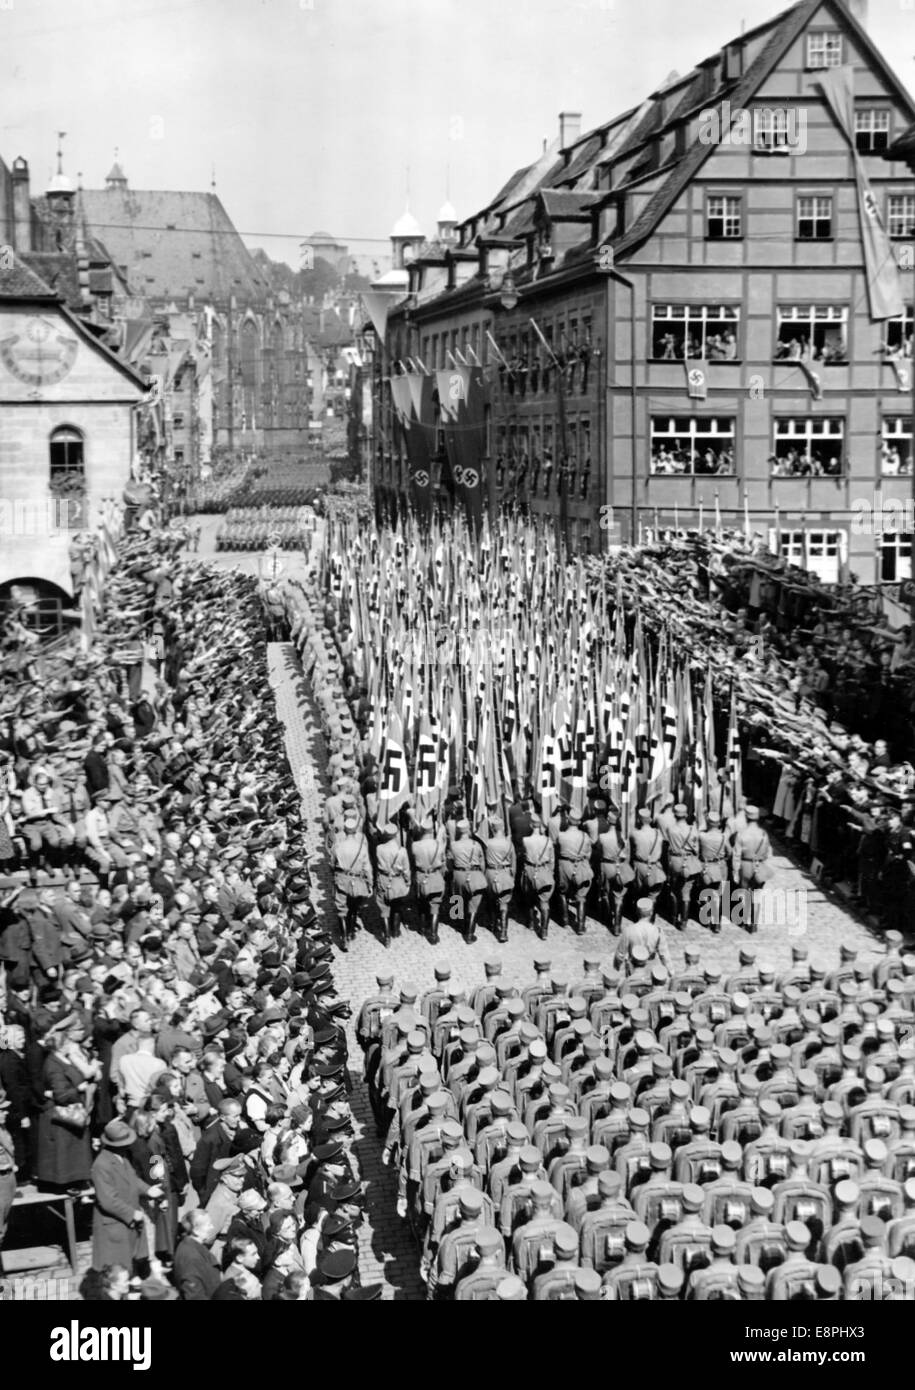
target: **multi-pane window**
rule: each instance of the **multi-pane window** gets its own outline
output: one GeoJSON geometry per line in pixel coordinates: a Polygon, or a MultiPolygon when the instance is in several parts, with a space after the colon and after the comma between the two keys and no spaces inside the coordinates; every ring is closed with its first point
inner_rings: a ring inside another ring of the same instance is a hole
{"type": "Polygon", "coordinates": [[[788,563],[815,573],[826,582],[837,582],[843,550],[842,532],[816,529],[782,531],[779,538],[779,553],[788,563]]]}
{"type": "Polygon", "coordinates": [[[890,236],[896,238],[912,238],[915,234],[915,194],[890,194],[887,203],[887,229],[890,236]]]}
{"type": "Polygon", "coordinates": [[[886,335],[884,347],[887,354],[893,356],[903,356],[911,358],[913,350],[913,306],[909,305],[905,307],[903,315],[886,321],[885,327],[886,335]]]}
{"type": "Polygon", "coordinates": [[[706,232],[709,239],[733,239],[742,237],[742,219],[741,198],[737,195],[711,194],[707,198],[706,221],[706,232]]]}
{"type": "Polygon", "coordinates": [[[844,421],[842,417],[800,416],[775,419],[774,452],[770,458],[772,477],[841,476],[844,472],[844,421]]]}
{"type": "Polygon", "coordinates": [[[789,137],[788,111],[785,107],[773,108],[757,108],[752,112],[754,143],[757,148],[768,150],[787,149],[791,144],[789,137]]]}
{"type": "Polygon", "coordinates": [[[735,421],[733,417],[694,416],[680,416],[674,417],[657,415],[650,418],[651,475],[696,474],[732,474],[734,469],[735,421]]]}
{"type": "Polygon", "coordinates": [[[878,152],[886,149],[890,141],[890,114],[887,109],[873,108],[855,110],[855,142],[857,151],[864,154],[878,152]]]}
{"type": "Polygon", "coordinates": [[[833,198],[828,195],[800,195],[797,200],[797,238],[805,240],[810,239],[828,239],[832,236],[833,214],[833,198]]]}
{"type": "Polygon", "coordinates": [[[901,416],[885,416],[882,421],[881,434],[881,471],[884,476],[897,476],[901,474],[910,474],[912,470],[912,424],[911,417],[901,416]]]}
{"type": "Polygon", "coordinates": [[[843,55],[841,32],[832,30],[822,30],[807,34],[807,68],[815,69],[841,66],[843,55]]]}
{"type": "Polygon", "coordinates": [[[662,360],[681,360],[686,357],[715,360],[736,360],[738,356],[737,332],[739,325],[739,308],[727,306],[680,304],[653,305],[651,351],[652,358],[662,360]]]}
{"type": "Polygon", "coordinates": [[[777,335],[774,355],[776,359],[810,360],[826,364],[847,362],[847,305],[778,305],[777,335]]]}
{"type": "Polygon", "coordinates": [[[879,565],[879,582],[890,583],[912,578],[912,531],[899,529],[883,532],[877,538],[879,565]]]}

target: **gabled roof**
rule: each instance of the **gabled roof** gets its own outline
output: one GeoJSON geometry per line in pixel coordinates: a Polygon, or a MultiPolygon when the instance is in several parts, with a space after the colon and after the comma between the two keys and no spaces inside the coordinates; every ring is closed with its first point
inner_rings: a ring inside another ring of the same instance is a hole
{"type": "Polygon", "coordinates": [[[13,252],[12,265],[8,268],[4,268],[6,259],[0,260],[0,300],[42,300],[54,302],[58,298],[50,286],[17,255],[13,252]]]}
{"type": "MultiPolygon", "coordinates": [[[[476,222],[479,241],[497,212],[509,213],[501,234],[520,237],[530,230],[532,210],[538,195],[549,215],[585,220],[585,210],[614,195],[597,187],[598,172],[607,164],[620,165],[622,179],[613,185],[616,192],[631,180],[650,178],[659,184],[633,223],[613,242],[617,257],[634,249],[649,237],[715,148],[696,141],[675,153],[673,128],[701,107],[717,108],[726,99],[734,112],[747,105],[818,11],[833,16],[852,37],[856,48],[914,117],[915,104],[854,16],[840,0],[800,0],[796,5],[731,41],[747,54],[756,53],[740,77],[726,79],[722,71],[713,91],[709,91],[709,70],[716,67],[720,50],[683,76],[671,75],[646,101],[580,137],[564,154],[553,145],[534,164],[516,172],[488,206],[464,221],[464,227],[476,222]],[[664,148],[648,163],[654,142],[660,137],[664,148]]],[[[564,261],[573,261],[583,254],[584,242],[566,251],[564,261]]],[[[905,140],[915,141],[908,131],[897,158],[905,158],[905,140]]]]}
{"type": "Polygon", "coordinates": [[[225,304],[234,293],[240,305],[262,301],[270,291],[269,281],[245,246],[216,194],[209,192],[177,192],[111,187],[101,190],[82,190],[84,214],[91,231],[102,239],[116,265],[126,267],[126,274],[139,292],[154,300],[184,298],[189,291],[225,304]]]}

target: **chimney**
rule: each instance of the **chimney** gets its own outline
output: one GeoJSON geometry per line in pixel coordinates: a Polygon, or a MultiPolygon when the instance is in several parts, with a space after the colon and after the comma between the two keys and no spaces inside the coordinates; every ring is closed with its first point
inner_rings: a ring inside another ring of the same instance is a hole
{"type": "Polygon", "coordinates": [[[581,130],[581,113],[569,112],[562,112],[559,116],[559,141],[560,149],[565,149],[574,144],[580,136],[581,130]]]}
{"type": "Polygon", "coordinates": [[[18,252],[32,252],[29,167],[27,162],[22,156],[13,161],[12,172],[13,194],[13,237],[14,249],[18,252]]]}

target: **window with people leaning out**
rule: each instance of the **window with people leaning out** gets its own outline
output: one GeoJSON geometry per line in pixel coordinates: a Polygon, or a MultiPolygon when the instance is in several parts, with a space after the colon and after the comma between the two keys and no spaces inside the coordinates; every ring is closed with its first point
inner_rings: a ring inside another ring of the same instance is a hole
{"type": "Polygon", "coordinates": [[[774,427],[774,449],[769,458],[770,474],[774,477],[839,477],[845,474],[844,421],[842,417],[795,416],[775,419],[774,427]]]}
{"type": "Polygon", "coordinates": [[[715,361],[738,361],[739,308],[734,306],[674,303],[653,305],[652,314],[651,359],[664,361],[695,359],[715,361]]]}
{"type": "Polygon", "coordinates": [[[909,475],[912,471],[912,418],[903,416],[887,416],[882,419],[881,432],[881,472],[883,476],[909,475]]]}
{"type": "Polygon", "coordinates": [[[730,416],[652,416],[650,423],[650,470],[652,475],[730,475],[734,473],[735,418],[730,416]]]}
{"type": "Polygon", "coordinates": [[[824,365],[847,363],[847,305],[826,305],[797,304],[778,306],[774,360],[803,360],[824,365]]]}

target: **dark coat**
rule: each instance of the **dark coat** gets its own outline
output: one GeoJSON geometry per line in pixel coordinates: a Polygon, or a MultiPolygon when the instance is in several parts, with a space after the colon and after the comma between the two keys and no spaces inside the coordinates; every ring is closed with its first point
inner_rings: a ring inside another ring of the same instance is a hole
{"type": "Polygon", "coordinates": [[[46,1058],[43,1075],[44,1090],[50,1093],[39,1118],[36,1168],[39,1182],[63,1186],[72,1186],[89,1181],[91,1161],[89,1126],[80,1131],[54,1118],[54,1107],[84,1101],[84,1092],[78,1088],[83,1079],[78,1069],[62,1060],[53,1053],[46,1058]]]}
{"type": "Polygon", "coordinates": [[[173,1279],[182,1299],[189,1301],[205,1301],[211,1298],[222,1282],[218,1267],[210,1251],[198,1241],[190,1236],[185,1236],[178,1245],[174,1258],[173,1279]]]}
{"type": "Polygon", "coordinates": [[[93,1268],[100,1270],[111,1264],[120,1264],[131,1272],[133,1260],[148,1255],[145,1229],[133,1227],[134,1212],[139,1209],[141,1196],[147,1191],[147,1185],[137,1174],[124,1151],[103,1148],[92,1165],[91,1176],[95,1191],[96,1205],[93,1217],[93,1268]]]}

